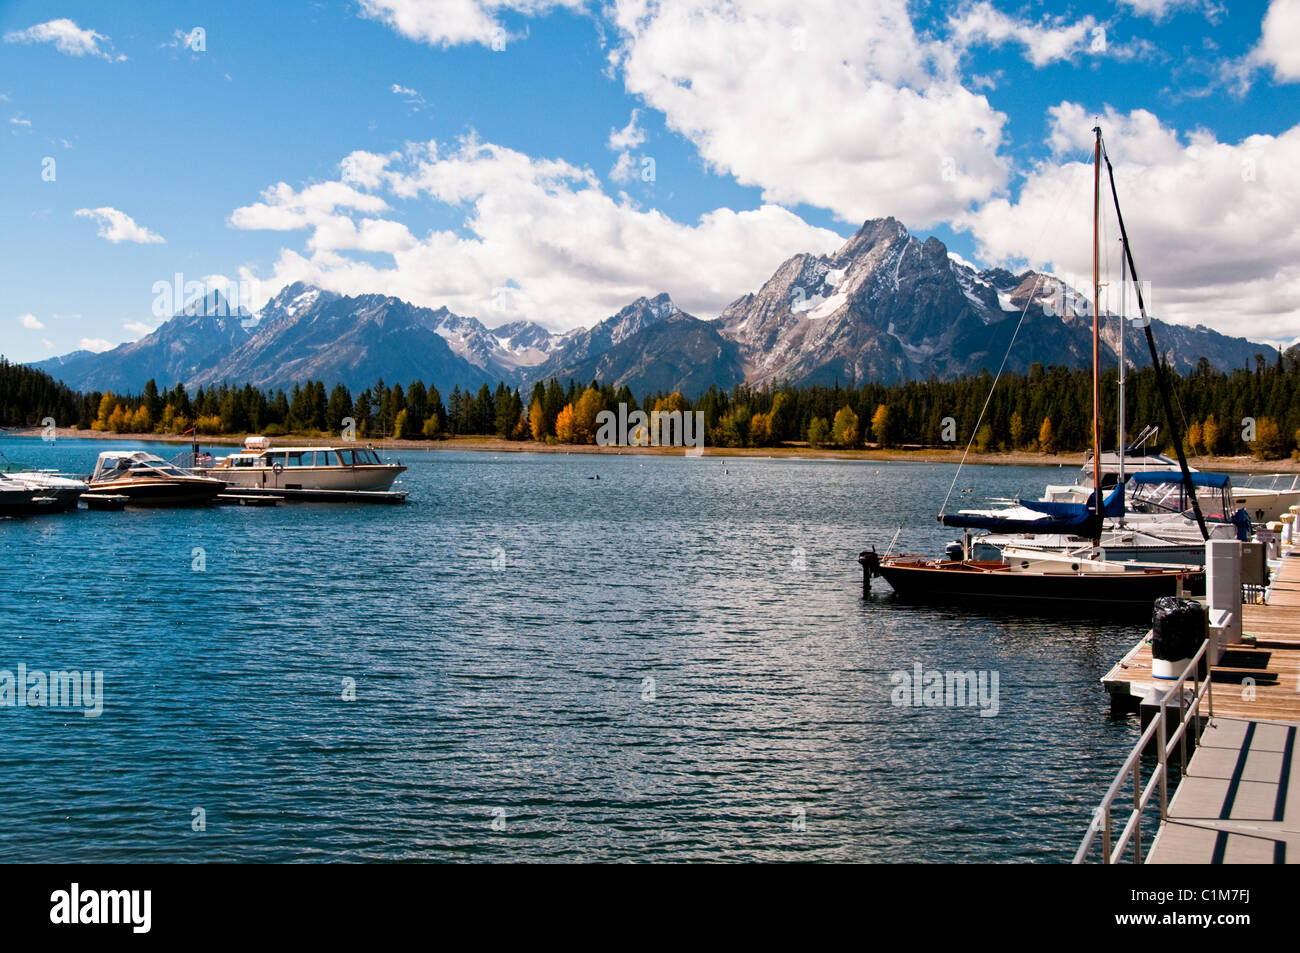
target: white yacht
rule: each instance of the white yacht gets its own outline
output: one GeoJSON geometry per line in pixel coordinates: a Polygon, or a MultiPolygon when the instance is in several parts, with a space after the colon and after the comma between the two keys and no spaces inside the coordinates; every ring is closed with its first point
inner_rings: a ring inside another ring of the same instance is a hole
{"type": "MultiPolygon", "coordinates": [[[[1167,471],[1144,471],[1128,474],[1124,494],[1112,485],[1105,507],[1106,514],[1098,544],[1106,559],[1147,564],[1204,565],[1204,540],[1193,517],[1179,470],[1167,471]]],[[[1036,523],[1050,528],[1053,509],[1076,503],[1068,497],[1052,499],[1049,487],[1049,498],[1041,501],[1015,501],[1000,510],[961,510],[959,515],[1003,522],[1008,531],[984,533],[970,540],[972,554],[981,559],[1000,559],[1011,548],[1029,546],[1056,552],[1076,552],[1092,547],[1092,539],[1069,533],[1037,530],[1036,523]]],[[[1248,540],[1251,528],[1248,514],[1231,506],[1235,495],[1227,474],[1191,473],[1210,538],[1248,540]]]]}
{"type": "Polygon", "coordinates": [[[309,446],[274,447],[265,436],[252,436],[245,439],[242,450],[205,465],[201,459],[195,467],[195,472],[222,480],[234,491],[242,488],[301,491],[348,491],[381,492],[388,491],[397,477],[406,469],[404,465],[384,462],[373,447],[353,444],[309,446]]]}
{"type": "MultiPolygon", "coordinates": [[[[1262,487],[1233,485],[1231,503],[1233,509],[1243,509],[1254,523],[1265,523],[1279,520],[1282,514],[1288,512],[1290,506],[1300,504],[1300,475],[1294,476],[1289,487],[1278,488],[1280,475],[1274,477],[1272,487],[1262,487]]],[[[1092,456],[1088,453],[1075,484],[1048,485],[1043,499],[1064,502],[1083,502],[1091,496],[1092,456]]],[[[1125,455],[1122,463],[1128,473],[1136,471],[1178,470],[1178,462],[1159,453],[1129,450],[1125,455]]],[[[1117,479],[1121,464],[1120,456],[1114,452],[1106,452],[1101,455],[1102,480],[1104,489],[1109,489],[1117,479]]],[[[1189,465],[1189,472],[1197,473],[1196,468],[1189,465]]]]}
{"type": "Polygon", "coordinates": [[[87,489],[87,483],[42,471],[22,471],[18,472],[0,472],[0,515],[11,515],[66,511],[75,509],[81,496],[87,489]]]}

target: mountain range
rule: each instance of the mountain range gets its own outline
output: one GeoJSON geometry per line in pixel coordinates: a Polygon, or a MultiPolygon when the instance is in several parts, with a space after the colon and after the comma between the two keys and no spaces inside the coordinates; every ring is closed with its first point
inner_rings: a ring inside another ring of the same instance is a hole
{"type": "MultiPolygon", "coordinates": [[[[831,255],[798,254],[781,264],[762,287],[733,301],[712,321],[684,313],[665,294],[640,298],[595,326],[558,333],[526,320],[489,328],[477,319],[376,294],[346,296],[300,283],[288,285],[255,314],[231,311],[218,292],[194,303],[140,340],[100,353],[78,351],[33,365],[79,390],[138,392],[151,377],[162,387],[184,382],[188,390],[225,381],[268,388],[314,379],[358,389],[382,377],[397,383],[421,379],[445,391],[505,383],[523,388],[552,377],[626,385],[636,394],[678,390],[693,398],[712,385],[853,384],[960,376],[998,368],[1007,353],[1007,370],[1024,372],[1034,363],[1080,367],[1091,362],[1091,317],[1081,296],[1047,274],[974,269],[933,237],[921,242],[893,218],[871,220],[831,255]]],[[[1273,349],[1206,328],[1174,325],[1151,321],[1166,360],[1181,372],[1194,368],[1202,357],[1221,370],[1253,365],[1254,356],[1273,349]]],[[[1143,331],[1131,323],[1125,341],[1127,364],[1140,367],[1148,358],[1143,331]]],[[[1114,364],[1118,343],[1117,321],[1104,322],[1104,359],[1114,364]]]]}

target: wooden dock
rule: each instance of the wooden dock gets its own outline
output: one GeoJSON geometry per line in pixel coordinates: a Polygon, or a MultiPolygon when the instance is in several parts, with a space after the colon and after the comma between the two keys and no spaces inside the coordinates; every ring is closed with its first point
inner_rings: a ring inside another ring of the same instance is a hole
{"type": "MultiPolygon", "coordinates": [[[[1300,547],[1295,547],[1278,564],[1265,605],[1244,605],[1242,641],[1227,645],[1221,663],[1210,668],[1211,717],[1169,805],[1168,818],[1161,825],[1145,862],[1152,863],[1300,863],[1300,758],[1295,757],[1300,723],[1300,547]]],[[[1150,632],[1102,679],[1115,704],[1137,706],[1157,702],[1168,684],[1152,677],[1150,632]]]]}
{"type": "MultiPolygon", "coordinates": [[[[1265,605],[1243,605],[1243,642],[1229,644],[1220,664],[1211,668],[1214,715],[1232,718],[1300,723],[1300,549],[1294,549],[1291,555],[1284,557],[1277,571],[1265,605]]],[[[1151,676],[1151,637],[1149,631],[1101,681],[1118,707],[1137,707],[1163,690],[1162,681],[1151,676]]]]}
{"type": "Polygon", "coordinates": [[[255,497],[272,498],[277,502],[357,502],[400,505],[407,501],[407,490],[370,491],[354,490],[330,490],[272,487],[254,487],[230,486],[226,495],[236,495],[247,500],[255,497]]]}

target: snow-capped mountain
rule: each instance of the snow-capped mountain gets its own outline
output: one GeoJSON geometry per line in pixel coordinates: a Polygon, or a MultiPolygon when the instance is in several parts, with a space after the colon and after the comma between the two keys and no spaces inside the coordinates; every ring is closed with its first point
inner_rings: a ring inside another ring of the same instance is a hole
{"type": "MultiPolygon", "coordinates": [[[[1078,294],[1053,278],[1032,272],[1015,275],[1001,269],[979,271],[953,254],[936,237],[920,242],[893,218],[869,221],[832,255],[799,254],[786,261],[760,289],[729,304],[716,321],[723,336],[739,345],[749,384],[858,382],[954,377],[998,368],[1019,322],[1007,369],[1024,372],[1033,363],[1087,366],[1091,364],[1091,317],[1067,306],[1078,294]]],[[[1239,367],[1250,361],[1261,346],[1206,329],[1177,327],[1156,320],[1152,325],[1168,360],[1181,370],[1192,369],[1203,354],[1219,367],[1239,367]]],[[[1128,364],[1146,363],[1141,329],[1131,325],[1126,341],[1128,364]]],[[[1112,361],[1119,334],[1112,319],[1107,339],[1112,361]]]]}
{"type": "Polygon", "coordinates": [[[79,350],[32,365],[76,389],[138,393],[151,377],[164,387],[191,380],[248,340],[255,318],[246,311],[232,309],[222,294],[214,291],[201,301],[191,303],[179,313],[139,340],[123,344],[104,352],[79,350]]]}
{"type": "MultiPolygon", "coordinates": [[[[361,388],[381,377],[397,383],[421,379],[445,391],[503,383],[523,388],[550,377],[626,385],[637,394],[678,388],[693,396],[711,386],[844,383],[954,377],[998,368],[1015,332],[1006,368],[1023,372],[1033,363],[1088,367],[1091,360],[1091,316],[1071,303],[1083,299],[1051,276],[972,267],[933,237],[920,242],[893,218],[868,221],[832,255],[797,254],[781,264],[761,288],[734,300],[711,322],[680,311],[667,294],[640,298],[594,326],[558,334],[527,320],[489,328],[476,318],[414,305],[385,295],[346,296],[298,283],[285,287],[256,314],[228,316],[219,296],[178,315],[142,339],[101,354],[81,351],[35,365],[79,390],[139,391],[151,376],[163,387],[180,381],[191,387],[222,382],[282,387],[311,378],[361,388]]],[[[1156,320],[1152,325],[1166,360],[1181,372],[1192,369],[1203,356],[1219,369],[1249,366],[1270,348],[1201,327],[1172,326],[1156,320]]],[[[1135,367],[1149,362],[1143,332],[1133,324],[1126,339],[1127,361],[1135,367]]],[[[1103,327],[1107,361],[1113,361],[1119,337],[1115,320],[1103,327]]]]}

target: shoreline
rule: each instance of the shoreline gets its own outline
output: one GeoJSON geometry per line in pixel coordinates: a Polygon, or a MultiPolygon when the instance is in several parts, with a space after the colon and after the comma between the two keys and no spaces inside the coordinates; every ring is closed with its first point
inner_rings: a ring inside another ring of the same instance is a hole
{"type": "MultiPolygon", "coordinates": [[[[535,441],[513,441],[487,436],[464,436],[435,440],[357,440],[383,450],[461,451],[499,453],[541,453],[682,456],[682,447],[607,447],[573,444],[542,444],[535,441]]],[[[962,461],[962,450],[933,448],[912,450],[868,448],[849,450],[810,447],[804,444],[760,448],[734,448],[704,447],[702,456],[723,458],[798,459],[956,464],[962,461]]],[[[966,454],[966,464],[1079,468],[1083,465],[1083,453],[1051,454],[1023,451],[966,454]]],[[[1190,464],[1200,470],[1300,474],[1300,460],[1261,461],[1249,456],[1228,457],[1188,457],[1190,464]]],[[[123,433],[57,428],[54,439],[91,439],[189,445],[192,439],[173,435],[123,433]]],[[[307,446],[338,442],[333,437],[289,436],[271,439],[283,446],[307,446]]],[[[198,440],[201,446],[240,447],[246,435],[205,437],[198,440]]],[[[42,439],[42,428],[0,428],[0,436],[42,439]]]]}

